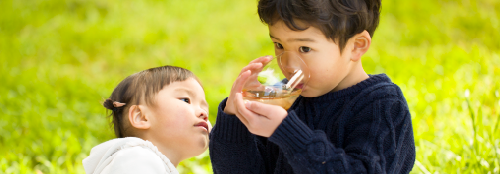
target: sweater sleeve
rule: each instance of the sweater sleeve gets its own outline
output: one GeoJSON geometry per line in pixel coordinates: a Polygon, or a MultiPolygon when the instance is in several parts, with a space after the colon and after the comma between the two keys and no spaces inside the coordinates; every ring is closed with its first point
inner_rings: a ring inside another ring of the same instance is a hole
{"type": "Polygon", "coordinates": [[[359,111],[353,111],[352,116],[339,127],[341,129],[339,134],[344,134],[344,144],[333,144],[322,130],[312,130],[298,118],[298,117],[292,110],[269,139],[276,144],[283,150],[288,162],[292,167],[295,173],[409,173],[413,165],[415,157],[415,149],[410,114],[405,101],[397,100],[379,100],[368,105],[359,111]]]}
{"type": "Polygon", "coordinates": [[[210,134],[210,141],[209,146],[210,152],[210,156],[214,173],[264,173],[265,170],[262,158],[255,142],[256,140],[255,135],[251,134],[243,123],[234,115],[229,115],[224,113],[227,97],[219,105],[216,122],[210,134]]]}

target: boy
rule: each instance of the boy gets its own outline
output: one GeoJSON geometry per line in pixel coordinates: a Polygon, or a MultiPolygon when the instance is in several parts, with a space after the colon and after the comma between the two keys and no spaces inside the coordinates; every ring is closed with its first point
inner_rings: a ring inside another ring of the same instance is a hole
{"type": "Polygon", "coordinates": [[[301,95],[288,111],[277,106],[243,100],[241,94],[242,86],[252,73],[260,71],[263,65],[270,61],[270,57],[262,57],[253,61],[241,71],[233,86],[230,96],[221,102],[216,123],[210,136],[210,153],[214,173],[394,173],[410,173],[415,160],[415,149],[410,112],[405,99],[399,87],[393,83],[385,74],[367,75],[363,69],[360,58],[369,49],[374,32],[378,24],[381,4],[380,0],[259,0],[258,12],[262,21],[268,25],[271,39],[275,44],[275,52],[293,51],[307,58],[303,60],[310,68],[310,80],[301,95]]]}

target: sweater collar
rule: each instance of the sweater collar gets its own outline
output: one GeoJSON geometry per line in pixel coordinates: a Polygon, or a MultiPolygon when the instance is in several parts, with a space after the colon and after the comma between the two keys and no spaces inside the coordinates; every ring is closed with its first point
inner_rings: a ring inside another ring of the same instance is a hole
{"type": "Polygon", "coordinates": [[[330,92],[318,97],[301,97],[309,101],[316,102],[322,102],[334,100],[348,96],[358,93],[367,88],[376,84],[383,82],[392,83],[389,77],[385,74],[377,74],[375,75],[369,75],[369,78],[362,81],[350,87],[334,92],[330,92]]]}

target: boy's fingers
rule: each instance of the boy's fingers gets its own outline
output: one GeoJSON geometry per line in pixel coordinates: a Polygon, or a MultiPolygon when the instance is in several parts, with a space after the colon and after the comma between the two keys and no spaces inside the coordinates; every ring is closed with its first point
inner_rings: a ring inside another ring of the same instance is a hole
{"type": "Polygon", "coordinates": [[[240,93],[243,89],[243,87],[245,83],[249,76],[250,76],[251,72],[252,71],[248,70],[244,72],[235,80],[234,85],[232,91],[234,91],[236,93],[240,93]]]}
{"type": "Polygon", "coordinates": [[[238,78],[239,78],[243,75],[241,74],[248,72],[246,71],[250,71],[250,75],[253,72],[259,72],[254,70],[257,69],[261,69],[263,65],[261,64],[263,63],[252,63],[248,65],[243,68],[240,73],[235,82],[235,83],[233,83],[232,89],[235,89],[236,84],[237,84],[238,78]]]}
{"type": "Polygon", "coordinates": [[[258,117],[260,115],[258,115],[247,109],[246,110],[244,99],[243,101],[242,94],[238,93],[235,97],[235,104],[238,106],[236,107],[241,116],[247,121],[247,123],[251,124],[254,120],[254,119],[258,117]]]}
{"type": "Polygon", "coordinates": [[[209,120],[207,120],[208,126],[208,132],[212,132],[211,131],[213,127],[209,120]]]}
{"type": "MultiPolygon", "coordinates": [[[[252,72],[250,73],[256,72],[260,72],[266,64],[270,62],[271,59],[272,61],[272,56],[264,56],[250,62],[249,65],[245,66],[241,71],[239,75],[240,76],[244,73],[248,71],[249,70],[252,72]]],[[[234,89],[234,85],[233,83],[233,87],[234,89]]],[[[254,73],[257,74],[259,73],[254,73]]]]}
{"type": "Polygon", "coordinates": [[[248,126],[248,122],[245,117],[244,117],[237,111],[236,110],[237,114],[235,114],[238,119],[248,128],[249,124],[248,126]]]}
{"type": "Polygon", "coordinates": [[[237,93],[241,93],[244,85],[249,76],[250,76],[251,72],[252,71],[248,70],[239,75],[238,77],[235,82],[234,82],[232,87],[231,92],[226,102],[226,107],[223,111],[229,114],[233,114],[236,115],[237,113],[234,106],[234,94],[237,93]]]}
{"type": "Polygon", "coordinates": [[[242,107],[240,106],[239,106],[237,102],[238,100],[238,96],[241,96],[241,93],[237,93],[236,95],[235,93],[235,99],[234,103],[236,110],[235,112],[237,113],[235,114],[246,127],[248,128],[249,124],[248,126],[248,122],[247,120],[240,112],[238,108],[238,107],[242,107]]]}
{"type": "Polygon", "coordinates": [[[258,67],[255,68],[255,71],[258,72],[262,71],[262,70],[264,67],[265,66],[274,59],[273,58],[272,56],[266,56],[256,59],[250,63],[254,62],[258,62],[262,63],[262,66],[258,67]]]}
{"type": "Polygon", "coordinates": [[[263,67],[263,64],[261,63],[250,63],[250,64],[246,66],[241,70],[240,75],[245,72],[249,70],[259,69],[263,67]]]}
{"type": "MultiPolygon", "coordinates": [[[[241,71],[239,75],[241,76],[242,74],[248,72],[246,71],[250,71],[250,73],[251,77],[255,77],[255,81],[257,78],[258,72],[260,72],[264,67],[264,66],[272,60],[272,56],[265,56],[254,60],[248,65],[244,67],[241,71]]],[[[236,81],[233,85],[233,89],[237,89],[235,87],[237,83],[236,81]]],[[[238,80],[239,79],[235,80],[238,81],[238,80]]]]}
{"type": "Polygon", "coordinates": [[[259,62],[263,64],[267,64],[272,58],[272,56],[268,56],[270,55],[266,56],[260,57],[251,61],[250,63],[257,63],[259,62]]]}
{"type": "Polygon", "coordinates": [[[276,111],[284,111],[284,115],[286,112],[282,107],[274,105],[266,104],[258,102],[254,102],[248,101],[245,105],[246,108],[251,111],[257,114],[268,117],[271,116],[272,116],[278,112],[276,111]]]}

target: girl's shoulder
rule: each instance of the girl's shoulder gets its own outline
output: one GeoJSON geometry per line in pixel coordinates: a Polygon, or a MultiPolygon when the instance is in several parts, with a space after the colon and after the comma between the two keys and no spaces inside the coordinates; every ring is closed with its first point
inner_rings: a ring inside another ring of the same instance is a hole
{"type": "Polygon", "coordinates": [[[86,173],[169,173],[178,173],[173,165],[168,158],[158,151],[157,147],[152,144],[151,142],[143,140],[139,138],[131,137],[119,138],[108,141],[93,148],[90,155],[85,159],[83,161],[86,173]]]}

